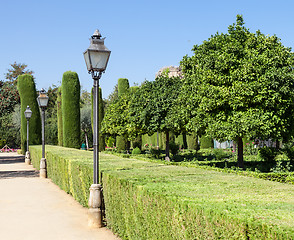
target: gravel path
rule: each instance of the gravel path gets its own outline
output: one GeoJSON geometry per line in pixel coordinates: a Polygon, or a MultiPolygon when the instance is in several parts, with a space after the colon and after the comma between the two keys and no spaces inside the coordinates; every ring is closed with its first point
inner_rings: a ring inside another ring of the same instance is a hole
{"type": "Polygon", "coordinates": [[[89,229],[87,225],[87,209],[83,207],[67,194],[58,187],[49,179],[40,179],[37,171],[31,166],[24,163],[24,156],[13,153],[0,153],[0,239],[13,240],[41,240],[60,240],[76,240],[81,239],[94,240],[120,240],[111,231],[106,228],[96,229],[89,229]]]}

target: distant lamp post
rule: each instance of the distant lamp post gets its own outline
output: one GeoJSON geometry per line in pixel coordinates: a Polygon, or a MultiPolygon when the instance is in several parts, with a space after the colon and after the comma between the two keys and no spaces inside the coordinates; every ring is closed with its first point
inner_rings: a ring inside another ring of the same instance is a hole
{"type": "Polygon", "coordinates": [[[98,95],[99,91],[99,80],[103,72],[105,72],[110,55],[111,51],[107,49],[104,43],[104,38],[101,39],[101,34],[97,29],[90,40],[90,45],[88,49],[84,52],[84,56],[88,72],[91,74],[94,81],[93,100],[93,149],[94,153],[93,160],[94,169],[93,174],[93,183],[90,188],[90,193],[88,205],[89,205],[89,227],[102,227],[102,222],[101,203],[102,199],[101,188],[101,184],[99,184],[99,115],[98,111],[99,105],[99,99],[98,95]]]}
{"type": "Polygon", "coordinates": [[[29,148],[29,121],[32,115],[32,112],[29,106],[28,105],[24,113],[25,115],[26,120],[27,118],[27,150],[25,156],[25,161],[29,166],[31,163],[29,148]]]}
{"type": "Polygon", "coordinates": [[[47,107],[49,98],[46,94],[46,91],[42,88],[40,92],[39,91],[39,95],[37,98],[38,104],[41,109],[42,127],[42,157],[40,163],[40,177],[43,178],[47,178],[46,160],[45,157],[45,111],[47,107]]]}

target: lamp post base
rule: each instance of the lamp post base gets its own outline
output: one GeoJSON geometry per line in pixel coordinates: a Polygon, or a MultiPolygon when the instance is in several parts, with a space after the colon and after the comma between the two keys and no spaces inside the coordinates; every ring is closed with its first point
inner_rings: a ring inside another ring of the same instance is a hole
{"type": "Polygon", "coordinates": [[[47,178],[47,173],[46,164],[46,160],[45,158],[41,158],[40,165],[40,178],[47,178]]]}
{"type": "Polygon", "coordinates": [[[102,219],[101,202],[102,204],[102,186],[99,184],[92,184],[90,188],[90,195],[88,204],[89,208],[88,213],[88,226],[91,228],[100,228],[103,226],[102,219]]]}
{"type": "Polygon", "coordinates": [[[30,153],[28,150],[25,155],[25,163],[29,165],[31,164],[30,153]]]}

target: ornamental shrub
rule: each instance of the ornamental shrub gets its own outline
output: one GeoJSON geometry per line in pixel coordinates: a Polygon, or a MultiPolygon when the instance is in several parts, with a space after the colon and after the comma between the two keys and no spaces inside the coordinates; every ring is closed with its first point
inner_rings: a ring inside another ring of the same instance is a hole
{"type": "Polygon", "coordinates": [[[198,138],[197,134],[193,132],[191,135],[187,135],[187,145],[188,149],[199,150],[199,146],[200,147],[198,143],[198,138]]]}
{"type": "Polygon", "coordinates": [[[33,76],[25,74],[18,77],[17,87],[19,92],[21,104],[21,146],[22,154],[25,154],[27,141],[26,142],[27,136],[27,122],[24,113],[28,105],[32,111],[32,115],[29,121],[29,144],[34,145],[41,144],[41,123],[39,107],[37,101],[37,96],[35,84],[33,76]]]}
{"type": "MultiPolygon", "coordinates": [[[[129,87],[129,83],[128,79],[124,78],[120,78],[119,80],[118,78],[118,97],[120,97],[128,91],[129,87]]],[[[122,136],[117,136],[116,141],[116,145],[118,150],[121,151],[126,150],[129,145],[127,140],[126,137],[122,136]]]]}
{"type": "Polygon", "coordinates": [[[118,97],[122,96],[124,94],[128,91],[129,87],[129,83],[128,79],[124,78],[120,78],[119,80],[118,78],[118,97]]]}
{"type": "Polygon", "coordinates": [[[63,74],[62,83],[62,90],[61,88],[62,95],[61,100],[62,98],[62,113],[63,135],[63,146],[73,148],[80,148],[80,84],[78,74],[74,72],[68,71],[63,74]]]}
{"type": "Polygon", "coordinates": [[[150,151],[152,159],[153,158],[160,159],[162,151],[159,147],[159,149],[155,148],[151,148],[150,151]]]}
{"type": "Polygon", "coordinates": [[[0,139],[0,149],[4,147],[6,144],[6,140],[4,139],[0,139]]]}
{"type": "Polygon", "coordinates": [[[289,146],[285,146],[283,149],[283,151],[287,156],[289,159],[293,161],[294,159],[294,147],[289,146]]]}
{"type": "Polygon", "coordinates": [[[124,136],[117,136],[116,139],[116,146],[118,151],[122,151],[126,150],[127,144],[126,146],[126,141],[124,136]]]}
{"type": "Polygon", "coordinates": [[[132,154],[136,155],[137,154],[141,154],[141,151],[139,147],[137,147],[132,150],[132,154]]]}
{"type": "Polygon", "coordinates": [[[179,144],[177,144],[173,141],[172,140],[169,144],[169,148],[171,153],[173,154],[171,155],[176,155],[179,151],[179,146],[180,148],[179,144]]]}
{"type": "Polygon", "coordinates": [[[58,144],[59,146],[63,146],[63,131],[62,114],[62,106],[61,87],[59,87],[57,93],[57,113],[58,129],[58,144]]]}
{"type": "Polygon", "coordinates": [[[132,142],[132,146],[133,148],[137,148],[138,147],[140,149],[142,145],[142,136],[137,136],[132,142]]]}
{"type": "Polygon", "coordinates": [[[214,143],[212,138],[204,136],[203,135],[200,139],[200,147],[201,149],[214,148],[214,143]]]}
{"type": "Polygon", "coordinates": [[[107,146],[107,147],[112,148],[114,146],[115,140],[114,138],[110,136],[107,140],[106,142],[107,146]]]}
{"type": "Polygon", "coordinates": [[[279,152],[280,151],[273,147],[263,147],[258,150],[258,156],[265,161],[270,162],[274,161],[275,157],[277,156],[279,152]]]}

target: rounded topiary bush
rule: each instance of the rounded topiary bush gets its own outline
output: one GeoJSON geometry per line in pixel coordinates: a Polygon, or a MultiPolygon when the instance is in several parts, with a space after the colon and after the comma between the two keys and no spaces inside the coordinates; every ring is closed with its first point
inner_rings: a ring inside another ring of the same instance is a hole
{"type": "Polygon", "coordinates": [[[80,84],[78,74],[74,72],[68,71],[63,74],[62,83],[62,98],[61,96],[62,102],[62,113],[63,135],[63,146],[66,147],[76,148],[80,148],[80,84]]]}
{"type": "Polygon", "coordinates": [[[132,154],[136,155],[141,154],[141,151],[139,147],[137,147],[132,150],[132,154]]]}
{"type": "Polygon", "coordinates": [[[27,121],[25,117],[24,112],[28,105],[32,111],[32,115],[29,121],[29,145],[36,145],[41,144],[41,121],[39,107],[37,101],[37,96],[35,84],[33,76],[28,74],[25,74],[18,77],[17,86],[19,92],[21,104],[21,146],[22,154],[24,154],[26,150],[27,138],[27,121]]]}

